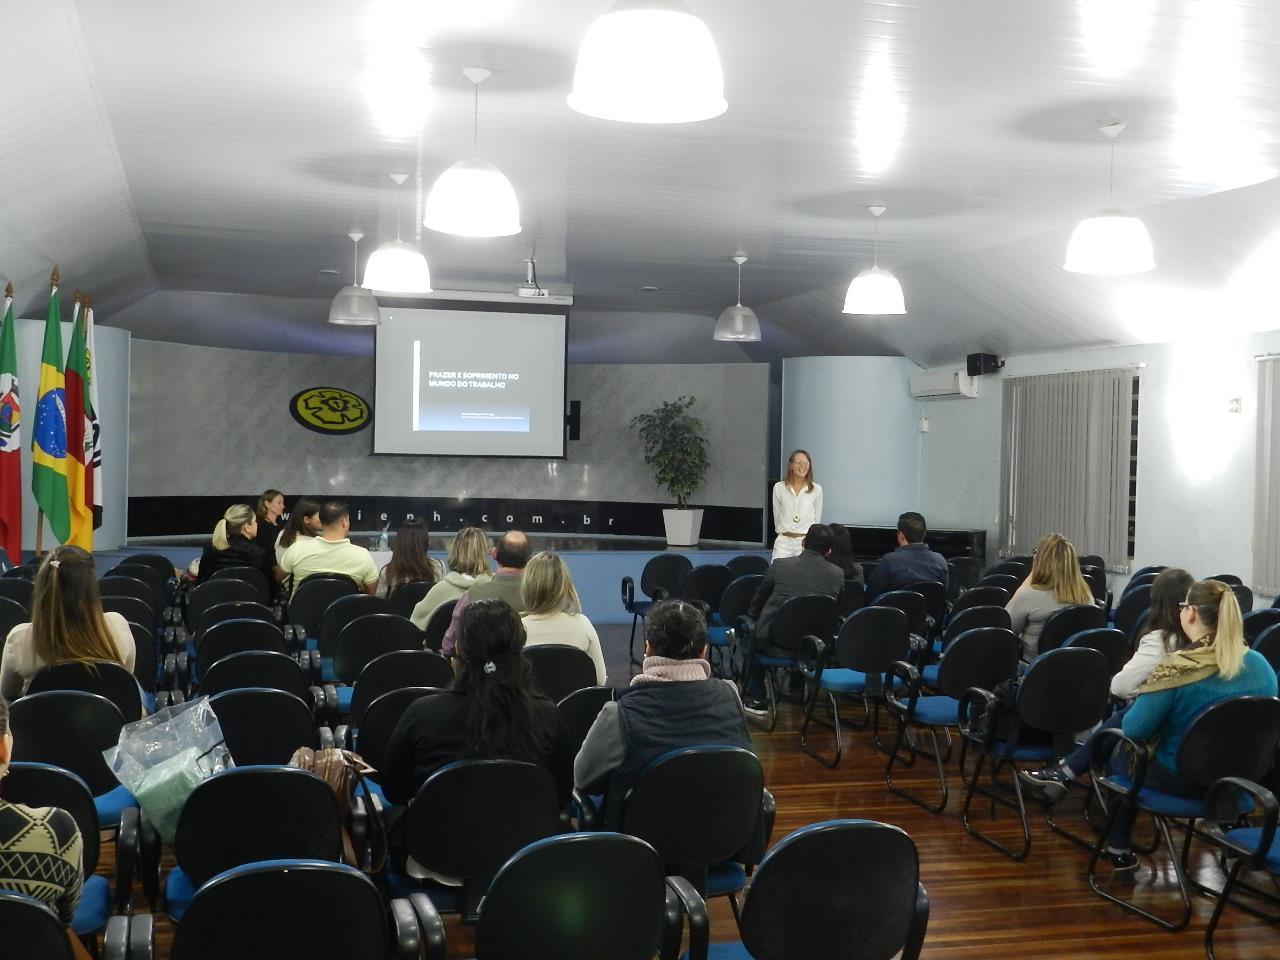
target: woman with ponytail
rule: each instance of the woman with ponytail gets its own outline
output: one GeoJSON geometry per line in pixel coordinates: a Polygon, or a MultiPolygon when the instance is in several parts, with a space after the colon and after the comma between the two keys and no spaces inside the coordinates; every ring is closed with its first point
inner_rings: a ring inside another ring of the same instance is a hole
{"type": "Polygon", "coordinates": [[[30,622],[17,625],[9,632],[0,661],[0,696],[11,699],[23,694],[33,675],[43,667],[65,662],[113,661],[132,672],[136,654],[133,636],[127,621],[119,613],[103,613],[92,556],[77,547],[64,545],[46,554],[35,579],[30,622]]]}
{"type": "Polygon", "coordinates": [[[404,712],[389,741],[382,785],[389,802],[406,805],[429,776],[442,765],[461,759],[510,759],[534,763],[547,768],[555,779],[562,803],[568,801],[572,785],[572,751],[554,703],[533,692],[530,668],[522,653],[527,638],[519,616],[504,601],[492,599],[470,603],[462,615],[457,653],[461,667],[449,691],[417,700],[404,712]]]}
{"type": "MultiPolygon", "coordinates": [[[[1196,715],[1211,704],[1243,696],[1277,696],[1277,674],[1261,654],[1246,647],[1240,610],[1231,587],[1218,581],[1200,581],[1193,583],[1180,607],[1180,625],[1190,645],[1166,656],[1137,689],[1138,696],[1124,716],[1122,731],[1130,739],[1155,744],[1153,760],[1147,767],[1146,787],[1160,792],[1190,797],[1203,796],[1202,788],[1181,778],[1177,772],[1177,752],[1196,715]]],[[[1134,811],[1122,807],[1108,838],[1108,855],[1116,869],[1133,869],[1137,863],[1130,849],[1134,811]]]]}
{"type": "Polygon", "coordinates": [[[235,567],[250,567],[262,571],[271,585],[276,581],[274,556],[272,551],[263,548],[254,542],[259,529],[257,516],[253,508],[245,504],[235,504],[228,508],[215,527],[210,545],[203,550],[196,579],[198,584],[208,581],[217,570],[235,567]]]}

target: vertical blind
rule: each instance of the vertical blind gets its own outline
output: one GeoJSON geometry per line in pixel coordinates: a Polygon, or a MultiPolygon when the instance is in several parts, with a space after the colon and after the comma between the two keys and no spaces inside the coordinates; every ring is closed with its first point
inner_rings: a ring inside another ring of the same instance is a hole
{"type": "Polygon", "coordinates": [[[1066,536],[1081,554],[1101,554],[1109,571],[1128,571],[1128,502],[1133,372],[1124,368],[1005,379],[1003,386],[1001,540],[1003,555],[1031,554],[1042,535],[1055,531],[1066,536]]]}
{"type": "Polygon", "coordinates": [[[1280,476],[1275,461],[1280,451],[1280,358],[1260,360],[1258,370],[1258,398],[1255,493],[1255,517],[1253,539],[1253,588],[1255,593],[1270,596],[1280,595],[1280,486],[1276,483],[1280,476]]]}

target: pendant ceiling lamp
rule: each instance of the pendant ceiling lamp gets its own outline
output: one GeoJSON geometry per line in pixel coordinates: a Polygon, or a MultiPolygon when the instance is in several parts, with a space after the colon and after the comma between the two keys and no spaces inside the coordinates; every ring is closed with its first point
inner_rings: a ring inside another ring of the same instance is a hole
{"type": "Polygon", "coordinates": [[[596,118],[633,123],[685,123],[710,119],[725,112],[723,72],[715,42],[705,23],[681,0],[622,0],[592,22],[579,49],[572,90],[566,101],[573,110],[596,118]]]}
{"type": "Polygon", "coordinates": [[[400,239],[400,196],[399,189],[408,178],[408,174],[397,173],[389,175],[396,184],[397,240],[383,243],[373,253],[367,262],[362,286],[368,289],[400,293],[433,293],[429,268],[426,258],[417,247],[400,239]]]}
{"type": "Polygon", "coordinates": [[[365,234],[357,228],[348,234],[354,245],[352,285],[342,288],[335,297],[330,309],[328,321],[333,324],[362,326],[380,324],[380,315],[375,296],[368,290],[358,285],[358,244],[365,234]]]}
{"type": "MultiPolygon", "coordinates": [[[[518,200],[510,181],[495,165],[474,156],[455,163],[442,173],[431,188],[425,204],[424,226],[439,232],[466,237],[492,237],[517,235],[521,230],[518,200]]],[[[465,68],[462,73],[474,84],[473,135],[473,150],[478,146],[478,86],[492,74],[485,68],[465,68]]]]}
{"type": "Polygon", "coordinates": [[[883,206],[869,206],[868,210],[875,219],[875,236],[873,248],[873,266],[860,272],[849,285],[843,308],[845,314],[872,315],[901,315],[906,313],[903,291],[900,283],[892,273],[878,267],[878,230],[879,218],[887,208],[883,206]]]}
{"type": "Polygon", "coordinates": [[[736,305],[728,307],[720,314],[714,330],[713,339],[719,341],[757,342],[761,340],[761,333],[759,321],[754,311],[750,308],[742,305],[741,286],[742,265],[749,259],[744,255],[739,254],[732,258],[738,267],[738,295],[736,305]]]}
{"type": "MultiPolygon", "coordinates": [[[[1070,272],[1099,275],[1123,275],[1149,271],[1155,268],[1152,241],[1143,221],[1131,213],[1113,206],[1079,222],[1070,238],[1063,268],[1070,272]]],[[[1110,140],[1109,200],[1113,203],[1114,181],[1115,138],[1123,131],[1125,124],[1116,122],[1099,127],[1100,132],[1110,140]]]]}

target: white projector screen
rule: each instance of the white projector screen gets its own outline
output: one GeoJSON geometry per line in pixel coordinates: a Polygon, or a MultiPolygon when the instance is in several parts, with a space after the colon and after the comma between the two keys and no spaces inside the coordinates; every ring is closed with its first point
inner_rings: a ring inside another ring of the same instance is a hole
{"type": "Polygon", "coordinates": [[[373,453],[472,456],[564,457],[565,451],[565,343],[567,314],[504,312],[500,303],[489,309],[382,308],[376,340],[373,453]]]}

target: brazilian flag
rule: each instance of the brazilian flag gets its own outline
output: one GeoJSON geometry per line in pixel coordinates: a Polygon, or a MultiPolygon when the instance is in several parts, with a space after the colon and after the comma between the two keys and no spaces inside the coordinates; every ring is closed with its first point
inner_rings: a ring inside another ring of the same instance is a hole
{"type": "Polygon", "coordinates": [[[65,388],[59,300],[57,286],[51,290],[45,330],[32,443],[32,491],[37,505],[47,518],[54,534],[60,543],[65,543],[71,534],[66,462],[67,430],[65,404],[65,388]]]}

